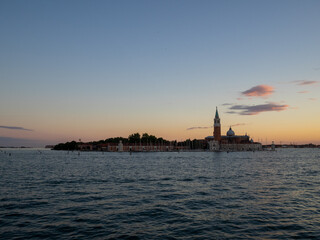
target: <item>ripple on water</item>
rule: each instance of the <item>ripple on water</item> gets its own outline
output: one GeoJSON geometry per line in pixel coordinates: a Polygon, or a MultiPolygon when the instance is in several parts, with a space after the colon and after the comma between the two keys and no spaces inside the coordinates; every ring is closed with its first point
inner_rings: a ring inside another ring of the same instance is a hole
{"type": "Polygon", "coordinates": [[[274,152],[236,153],[211,153],[207,152],[171,153],[135,153],[131,155],[124,153],[81,153],[79,157],[77,152],[42,151],[41,157],[38,151],[28,150],[12,150],[12,158],[0,154],[0,239],[49,238],[54,239],[169,239],[320,239],[319,202],[320,167],[317,149],[306,150],[302,149],[287,149],[274,152]]]}

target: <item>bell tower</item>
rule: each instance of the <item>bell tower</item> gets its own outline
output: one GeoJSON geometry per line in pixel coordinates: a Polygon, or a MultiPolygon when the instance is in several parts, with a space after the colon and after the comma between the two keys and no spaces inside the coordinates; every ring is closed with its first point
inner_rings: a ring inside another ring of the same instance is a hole
{"type": "Polygon", "coordinates": [[[221,139],[221,129],[220,120],[217,107],[216,106],[216,111],[214,121],[214,130],[213,134],[215,142],[216,141],[220,141],[221,139]]]}

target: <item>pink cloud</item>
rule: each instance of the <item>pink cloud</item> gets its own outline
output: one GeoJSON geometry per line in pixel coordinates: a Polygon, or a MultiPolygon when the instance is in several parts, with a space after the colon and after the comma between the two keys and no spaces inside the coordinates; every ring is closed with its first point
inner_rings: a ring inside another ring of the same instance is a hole
{"type": "Polygon", "coordinates": [[[314,101],[318,100],[315,98],[309,98],[309,100],[314,101]]]}
{"type": "Polygon", "coordinates": [[[244,95],[248,97],[262,97],[270,95],[274,92],[274,87],[266,85],[260,85],[253,87],[241,93],[244,95]]]}
{"type": "Polygon", "coordinates": [[[296,93],[304,94],[310,92],[308,91],[300,91],[296,93]]]}

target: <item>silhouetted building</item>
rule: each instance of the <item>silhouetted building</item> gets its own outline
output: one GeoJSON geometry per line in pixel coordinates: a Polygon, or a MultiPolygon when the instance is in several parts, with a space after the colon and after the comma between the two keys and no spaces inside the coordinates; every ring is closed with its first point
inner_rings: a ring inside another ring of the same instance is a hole
{"type": "Polygon", "coordinates": [[[214,130],[213,134],[215,142],[216,141],[220,141],[221,139],[221,127],[220,120],[217,107],[216,108],[216,112],[214,120],[214,130]]]}
{"type": "Polygon", "coordinates": [[[209,150],[216,151],[247,151],[262,150],[262,145],[259,143],[255,143],[247,134],[245,135],[235,135],[235,132],[232,130],[231,125],[225,136],[221,136],[221,127],[220,118],[218,113],[218,109],[216,107],[216,111],[214,121],[214,129],[213,136],[209,136],[205,138],[208,142],[208,144],[209,150]]]}

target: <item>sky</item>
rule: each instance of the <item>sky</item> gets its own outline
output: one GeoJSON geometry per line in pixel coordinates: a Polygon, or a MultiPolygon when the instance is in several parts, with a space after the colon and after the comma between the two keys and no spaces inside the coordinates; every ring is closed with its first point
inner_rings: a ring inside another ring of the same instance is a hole
{"type": "Polygon", "coordinates": [[[121,0],[97,1],[70,0],[34,1],[1,0],[0,8],[0,145],[10,144],[43,145],[75,140],[90,141],[119,136],[126,137],[133,133],[147,133],[170,140],[201,139],[212,134],[213,117],[217,106],[221,120],[223,135],[231,126],[237,135],[248,133],[254,140],[264,143],[320,143],[320,0],[297,0],[257,1],[253,0],[199,1],[153,1],[127,1],[121,0]]]}

